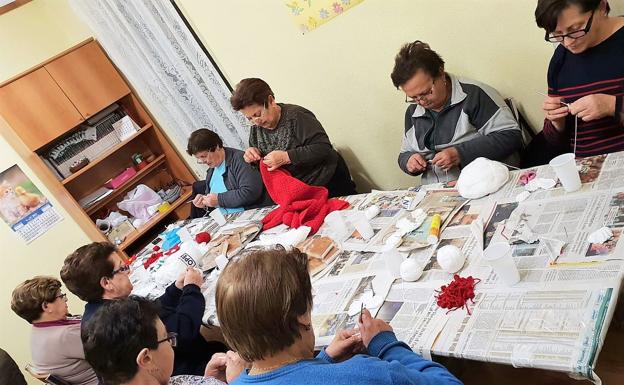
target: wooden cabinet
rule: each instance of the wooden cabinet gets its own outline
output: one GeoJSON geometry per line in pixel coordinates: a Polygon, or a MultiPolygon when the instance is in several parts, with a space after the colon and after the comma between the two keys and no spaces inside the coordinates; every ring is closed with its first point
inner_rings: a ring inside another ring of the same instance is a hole
{"type": "Polygon", "coordinates": [[[0,88],[0,113],[29,148],[34,151],[75,127],[84,120],[81,115],[47,71],[45,68],[40,68],[0,88]]]}
{"type": "Polygon", "coordinates": [[[132,217],[119,209],[117,203],[138,184],[146,185],[155,191],[175,184],[182,186],[179,196],[170,199],[170,204],[161,206],[159,211],[147,221],[121,239],[117,238],[120,255],[127,257],[139,250],[171,222],[188,217],[190,210],[191,185],[196,179],[190,169],[103,52],[97,42],[90,40],[43,63],[26,73],[0,86],[0,113],[29,150],[20,144],[20,154],[33,170],[45,170],[42,178],[49,190],[63,195],[57,197],[78,223],[90,223],[93,227],[86,231],[94,241],[101,241],[105,236],[96,229],[95,221],[106,216],[113,210],[132,217]],[[78,139],[83,147],[73,147],[63,165],[69,164],[75,158],[87,157],[89,164],[69,175],[68,171],[61,173],[58,167],[51,162],[50,155],[58,146],[73,145],[86,129],[80,123],[104,110],[111,117],[118,120],[120,115],[127,115],[141,128],[135,133],[122,139],[109,130],[94,143],[78,139]],[[132,159],[139,153],[146,163],[135,169],[136,173],[105,194],[101,195],[102,188],[111,179],[134,166],[132,159]],[[100,151],[86,151],[91,146],[95,146],[102,139],[100,151]],[[108,107],[113,104],[117,107],[115,116],[108,107]],[[117,139],[109,142],[103,139],[112,135],[117,139]],[[98,200],[93,201],[94,194],[98,194],[98,200]]]}
{"type": "Polygon", "coordinates": [[[88,118],[110,105],[112,101],[117,100],[130,93],[130,90],[122,78],[95,41],[93,41],[45,65],[45,68],[75,106],[84,118],[88,118]]]}

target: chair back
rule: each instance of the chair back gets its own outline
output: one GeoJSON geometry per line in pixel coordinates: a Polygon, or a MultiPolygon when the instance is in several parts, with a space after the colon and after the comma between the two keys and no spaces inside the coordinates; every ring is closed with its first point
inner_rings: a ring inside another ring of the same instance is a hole
{"type": "Polygon", "coordinates": [[[37,368],[30,364],[25,365],[25,370],[34,378],[42,382],[47,385],[72,385],[68,383],[68,382],[57,376],[49,373],[43,373],[39,372],[37,368]]]}

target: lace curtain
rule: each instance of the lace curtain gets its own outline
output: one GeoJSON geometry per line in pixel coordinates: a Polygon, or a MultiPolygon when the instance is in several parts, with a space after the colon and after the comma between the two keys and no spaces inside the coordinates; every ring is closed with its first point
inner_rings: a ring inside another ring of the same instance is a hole
{"type": "MultiPolygon", "coordinates": [[[[208,128],[218,133],[226,146],[242,149],[247,147],[249,128],[243,116],[233,111],[229,103],[230,91],[208,58],[197,43],[171,3],[166,0],[69,0],[72,8],[92,30],[95,36],[115,64],[127,78],[149,110],[180,152],[186,157],[185,149],[190,133],[198,128],[208,128]]],[[[195,166],[199,179],[205,176],[204,171],[195,166]]],[[[187,157],[191,166],[196,164],[187,157]]]]}

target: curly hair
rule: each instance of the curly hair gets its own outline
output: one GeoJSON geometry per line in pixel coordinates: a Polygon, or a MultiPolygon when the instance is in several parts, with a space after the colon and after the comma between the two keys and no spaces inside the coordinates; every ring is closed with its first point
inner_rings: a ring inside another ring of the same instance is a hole
{"type": "Polygon", "coordinates": [[[398,88],[411,79],[420,69],[432,77],[438,77],[443,72],[444,64],[444,60],[436,52],[432,50],[428,44],[419,40],[403,45],[395,58],[395,64],[391,76],[394,87],[398,88]]]}
{"type": "Polygon", "coordinates": [[[46,276],[38,276],[25,281],[16,287],[12,292],[11,309],[19,316],[31,324],[40,318],[43,311],[43,304],[54,302],[61,287],[61,283],[58,279],[46,276]]]}

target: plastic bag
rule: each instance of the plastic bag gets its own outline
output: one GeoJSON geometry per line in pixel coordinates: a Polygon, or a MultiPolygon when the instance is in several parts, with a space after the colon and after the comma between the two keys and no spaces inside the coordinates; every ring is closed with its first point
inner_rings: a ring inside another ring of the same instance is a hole
{"type": "Polygon", "coordinates": [[[118,202],[117,205],[120,209],[126,211],[136,218],[145,220],[150,218],[155,213],[154,206],[157,206],[163,202],[162,198],[148,186],[142,184],[137,186],[126,195],[123,201],[118,202]]]}

